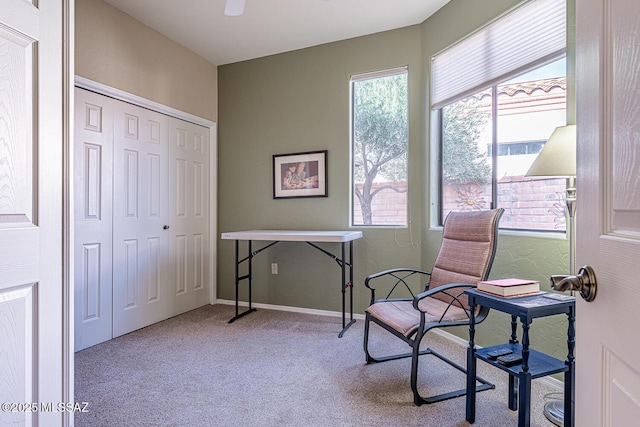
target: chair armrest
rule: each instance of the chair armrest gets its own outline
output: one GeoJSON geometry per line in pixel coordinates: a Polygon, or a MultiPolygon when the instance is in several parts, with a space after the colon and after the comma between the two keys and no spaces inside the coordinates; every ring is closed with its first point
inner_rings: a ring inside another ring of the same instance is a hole
{"type": "Polygon", "coordinates": [[[432,273],[425,271],[421,270],[412,268],[393,268],[395,269],[390,269],[372,274],[366,277],[365,282],[365,286],[370,289],[375,289],[369,286],[369,281],[383,276],[390,275],[395,277],[399,276],[395,273],[410,273],[403,276],[402,275],[402,279],[405,279],[410,276],[414,274],[420,274],[429,275],[432,273]]]}
{"type": "MultiPolygon", "coordinates": [[[[431,273],[423,270],[412,268],[394,268],[372,274],[366,277],[364,283],[367,288],[371,290],[371,304],[373,304],[375,300],[375,294],[376,288],[374,287],[372,282],[381,278],[390,276],[395,279],[395,284],[391,285],[391,290],[387,296],[387,300],[395,288],[402,283],[408,289],[412,296],[414,295],[409,286],[405,280],[416,274],[430,276],[431,273]]],[[[423,284],[425,289],[427,289],[429,284],[427,283],[423,284]]]]}
{"type": "Polygon", "coordinates": [[[445,293],[449,297],[458,302],[460,307],[464,309],[464,305],[459,302],[458,298],[461,294],[456,295],[446,292],[450,289],[457,288],[476,288],[476,284],[462,283],[452,283],[450,284],[443,285],[436,288],[427,290],[415,296],[413,300],[413,305],[416,310],[422,311],[419,307],[420,301],[435,294],[440,293],[445,293]]]}
{"type": "MultiPolygon", "coordinates": [[[[420,313],[421,323],[424,327],[425,315],[426,312],[420,309],[419,304],[423,299],[427,298],[439,293],[443,293],[448,296],[451,300],[439,319],[438,323],[442,322],[449,308],[456,302],[458,307],[463,309],[468,319],[472,317],[468,305],[462,303],[458,298],[465,292],[463,291],[455,295],[447,291],[454,288],[476,288],[476,284],[462,283],[450,283],[452,284],[443,285],[436,288],[425,291],[415,296],[413,300],[413,307],[420,313]]],[[[489,308],[480,305],[475,308],[479,309],[475,315],[475,323],[477,324],[483,321],[489,314],[489,308]]]]}

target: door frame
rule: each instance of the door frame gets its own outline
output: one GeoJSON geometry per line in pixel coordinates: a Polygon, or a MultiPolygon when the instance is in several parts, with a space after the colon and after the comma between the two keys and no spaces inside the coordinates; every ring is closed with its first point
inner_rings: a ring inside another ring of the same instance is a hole
{"type": "MultiPolygon", "coordinates": [[[[211,255],[209,265],[209,303],[214,305],[217,301],[217,254],[216,250],[217,244],[217,206],[217,126],[214,122],[173,108],[103,84],[80,76],[75,75],[74,86],[84,89],[161,113],[208,128],[210,137],[209,180],[209,250],[211,255]]],[[[73,316],[70,320],[73,325],[73,316]]]]}
{"type": "MultiPolygon", "coordinates": [[[[74,313],[73,238],[73,212],[74,206],[73,175],[74,115],[75,108],[74,97],[74,86],[73,82],[75,65],[75,2],[71,0],[62,0],[62,56],[61,60],[62,70],[62,150],[62,229],[62,339],[62,396],[65,402],[75,402],[74,380],[75,376],[74,363],[74,313]]],[[[74,416],[72,412],[65,411],[62,415],[62,426],[74,426],[74,416]]]]}

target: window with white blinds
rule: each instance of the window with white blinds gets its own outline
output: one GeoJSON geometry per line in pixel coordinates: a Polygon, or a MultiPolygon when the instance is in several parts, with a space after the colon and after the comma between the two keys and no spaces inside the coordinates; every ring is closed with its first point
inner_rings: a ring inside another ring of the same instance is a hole
{"type": "Polygon", "coordinates": [[[438,109],[447,104],[505,79],[522,73],[536,64],[543,64],[564,55],[566,50],[566,0],[530,0],[522,5],[485,26],[432,58],[431,104],[433,109],[438,109]]]}

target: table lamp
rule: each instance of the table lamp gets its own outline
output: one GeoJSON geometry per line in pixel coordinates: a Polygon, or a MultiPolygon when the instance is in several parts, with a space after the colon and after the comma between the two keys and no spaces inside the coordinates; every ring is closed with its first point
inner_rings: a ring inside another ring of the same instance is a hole
{"type": "MultiPolygon", "coordinates": [[[[575,276],[575,232],[576,188],[575,184],[576,168],[576,125],[567,125],[556,128],[527,172],[524,176],[551,177],[567,177],[566,194],[566,208],[569,218],[568,230],[569,248],[569,261],[570,275],[575,276]]],[[[550,421],[559,426],[564,425],[564,405],[562,400],[556,400],[545,403],[544,414],[550,421]]]]}

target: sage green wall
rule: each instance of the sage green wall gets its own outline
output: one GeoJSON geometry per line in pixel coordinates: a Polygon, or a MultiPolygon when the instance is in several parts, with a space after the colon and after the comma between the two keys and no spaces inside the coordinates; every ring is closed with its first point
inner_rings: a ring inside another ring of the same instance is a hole
{"type": "MultiPolygon", "coordinates": [[[[355,242],[355,311],[362,314],[369,298],[362,285],[366,274],[392,266],[420,264],[421,251],[408,243],[412,241],[419,243],[422,230],[424,149],[423,126],[424,82],[420,25],[402,29],[219,67],[219,228],[220,232],[250,229],[349,229],[349,77],[353,74],[407,65],[409,69],[410,136],[409,197],[413,221],[411,229],[365,229],[363,239],[355,242]],[[272,155],[328,149],[328,198],[296,199],[272,199],[272,155]]],[[[337,311],[341,309],[339,269],[335,261],[303,243],[279,244],[254,258],[254,302],[337,311]],[[271,275],[270,262],[279,262],[279,275],[271,275]]],[[[233,241],[219,241],[218,299],[234,299],[234,260],[233,241]]],[[[337,250],[337,246],[326,245],[326,249],[337,250]]]]}
{"type": "MultiPolygon", "coordinates": [[[[422,24],[401,29],[219,67],[219,228],[221,232],[264,228],[279,229],[349,229],[349,75],[404,65],[409,66],[409,196],[411,227],[398,229],[361,228],[365,237],[355,243],[354,307],[356,313],[363,313],[370,298],[363,285],[365,275],[395,266],[419,266],[427,270],[431,268],[441,241],[441,231],[431,226],[429,134],[428,63],[433,55],[518,4],[517,0],[453,0],[422,24]],[[329,198],[272,200],[272,154],[327,149],[328,153],[329,198]]],[[[254,302],[336,311],[341,309],[338,268],[334,261],[301,242],[277,245],[254,258],[254,302]],[[279,263],[279,275],[271,275],[271,262],[279,263]]],[[[491,277],[517,276],[538,279],[547,289],[548,275],[568,272],[568,246],[565,238],[507,233],[502,232],[491,277]]],[[[549,320],[537,319],[532,330],[532,342],[540,349],[562,357],[566,352],[566,320],[558,316],[549,320]]],[[[234,242],[220,240],[218,255],[218,298],[232,300],[234,296],[234,242]]],[[[487,345],[505,341],[510,329],[509,317],[494,311],[478,329],[478,344],[487,345]]],[[[467,329],[451,331],[467,340],[467,329]]],[[[240,298],[246,300],[246,284],[240,298]]],[[[253,250],[263,245],[255,242],[253,250]]]]}

